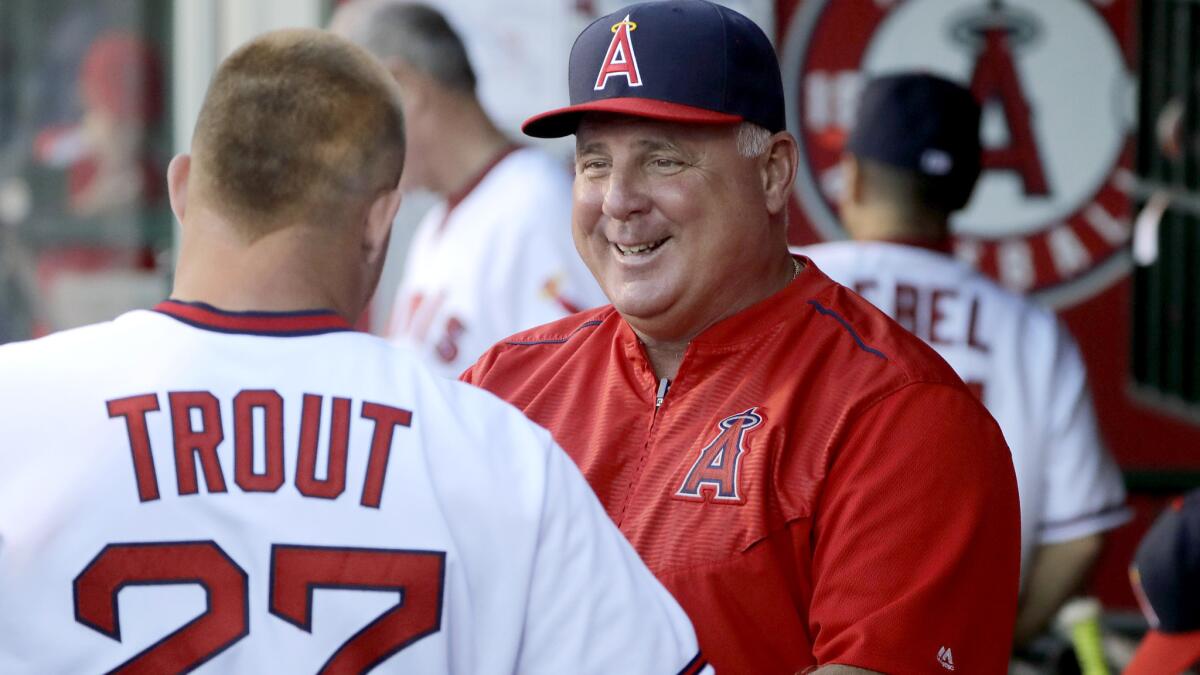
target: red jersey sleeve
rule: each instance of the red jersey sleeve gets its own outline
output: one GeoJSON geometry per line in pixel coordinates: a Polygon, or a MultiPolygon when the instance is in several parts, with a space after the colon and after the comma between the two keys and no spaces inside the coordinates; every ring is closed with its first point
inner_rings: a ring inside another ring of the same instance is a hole
{"type": "Polygon", "coordinates": [[[809,622],[815,657],[820,664],[842,664],[891,673],[1003,674],[1007,670],[1019,584],[1019,504],[1010,453],[994,420],[965,390],[948,384],[911,383],[845,418],[832,446],[828,473],[815,510],[812,569],[814,587],[809,622]]]}

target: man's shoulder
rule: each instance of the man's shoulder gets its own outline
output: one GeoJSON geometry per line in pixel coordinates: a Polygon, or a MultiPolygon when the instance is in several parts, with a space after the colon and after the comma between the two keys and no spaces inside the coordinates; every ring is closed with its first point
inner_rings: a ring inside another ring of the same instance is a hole
{"type": "Polygon", "coordinates": [[[572,314],[557,320],[518,332],[496,343],[488,352],[530,352],[529,348],[543,348],[535,351],[547,352],[564,350],[573,351],[589,346],[598,335],[610,335],[621,319],[611,305],[605,305],[572,314]]]}
{"type": "Polygon", "coordinates": [[[516,204],[535,206],[538,200],[550,197],[559,199],[564,196],[569,199],[572,181],[569,165],[546,152],[537,148],[523,147],[508,154],[493,170],[482,187],[491,199],[500,199],[516,204]]]}
{"type": "Polygon", "coordinates": [[[814,289],[804,301],[805,311],[810,312],[811,320],[804,323],[804,330],[810,335],[800,338],[811,346],[815,343],[822,344],[839,358],[830,360],[826,365],[827,369],[859,374],[872,390],[880,388],[898,388],[918,381],[962,387],[961,381],[948,364],[933,349],[859,295],[829,278],[813,264],[814,289]]]}
{"type": "Polygon", "coordinates": [[[111,348],[120,348],[126,344],[127,339],[144,331],[149,324],[147,318],[151,313],[139,310],[122,316],[117,319],[64,330],[33,339],[0,345],[0,369],[10,373],[13,368],[37,368],[48,363],[83,362],[105,358],[105,353],[111,348]]]}
{"type": "Polygon", "coordinates": [[[486,351],[464,375],[463,379],[474,384],[482,385],[484,379],[516,370],[520,371],[555,364],[582,351],[608,349],[622,320],[611,304],[572,314],[551,322],[518,332],[498,342],[486,351]]]}

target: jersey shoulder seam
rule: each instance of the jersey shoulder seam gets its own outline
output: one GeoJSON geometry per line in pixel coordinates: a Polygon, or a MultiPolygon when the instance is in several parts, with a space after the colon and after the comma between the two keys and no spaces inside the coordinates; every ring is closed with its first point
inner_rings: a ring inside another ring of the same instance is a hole
{"type": "Polygon", "coordinates": [[[829,317],[833,319],[852,337],[859,349],[885,361],[890,361],[887,355],[881,351],[866,344],[866,343],[858,333],[840,313],[823,305],[821,302],[815,299],[810,299],[806,302],[816,310],[820,315],[829,317]]]}
{"type": "Polygon", "coordinates": [[[557,345],[566,343],[577,334],[584,329],[597,327],[604,322],[599,319],[595,319],[586,321],[575,328],[564,336],[558,337],[548,337],[540,339],[528,340],[521,340],[509,339],[503,343],[508,346],[519,347],[524,347],[546,345],[557,345]]]}

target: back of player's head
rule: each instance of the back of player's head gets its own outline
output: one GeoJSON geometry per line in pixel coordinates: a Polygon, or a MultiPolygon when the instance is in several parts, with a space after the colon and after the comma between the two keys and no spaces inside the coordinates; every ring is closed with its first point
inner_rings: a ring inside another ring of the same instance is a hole
{"type": "Polygon", "coordinates": [[[395,84],[385,69],[355,45],[321,30],[291,30],[269,33],[238,49],[221,64],[211,83],[199,116],[193,140],[193,189],[203,192],[206,202],[255,234],[287,222],[334,223],[360,211],[381,193],[396,186],[402,173],[405,148],[403,119],[395,84]]]}
{"type": "Polygon", "coordinates": [[[846,150],[867,164],[868,187],[877,186],[880,196],[919,201],[923,208],[946,214],[962,209],[968,201],[981,171],[982,152],[979,133],[980,107],[971,92],[958,84],[928,73],[901,73],[875,78],[867,84],[861,96],[855,125],[847,141],[846,150]]]}
{"type": "Polygon", "coordinates": [[[331,27],[334,31],[349,38],[386,63],[397,60],[428,76],[449,89],[473,95],[476,88],[476,76],[461,38],[440,12],[424,4],[387,0],[355,0],[339,9],[333,20],[331,27]]]}

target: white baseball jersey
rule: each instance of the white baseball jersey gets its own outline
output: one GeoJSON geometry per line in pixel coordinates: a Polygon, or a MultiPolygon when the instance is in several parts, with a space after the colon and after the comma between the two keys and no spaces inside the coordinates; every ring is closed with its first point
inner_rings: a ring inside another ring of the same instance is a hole
{"type": "Polygon", "coordinates": [[[429,373],[408,351],[355,331],[333,313],[226,313],[198,304],[167,301],[153,311],[136,311],[107,322],[0,349],[0,673],[144,672],[271,673],[364,672],[452,673],[705,673],[690,623],[610,521],[577,469],[547,433],[491,394],[429,373]]]}
{"type": "Polygon", "coordinates": [[[503,156],[460,198],[454,198],[433,207],[419,224],[409,249],[388,332],[390,339],[413,346],[432,367],[447,376],[456,377],[496,342],[520,330],[556,320],[574,312],[608,303],[575,249],[571,234],[572,178],[567,168],[544,152],[522,147],[503,156]]]}
{"type": "Polygon", "coordinates": [[[979,396],[998,423],[1011,450],[1018,483],[1022,525],[1022,579],[1037,545],[1070,540],[1113,528],[1129,519],[1122,477],[1100,438],[1081,355],[1069,332],[1050,311],[1002,287],[946,253],[896,243],[842,241],[800,248],[830,277],[857,292],[934,348],[979,396]]]}

